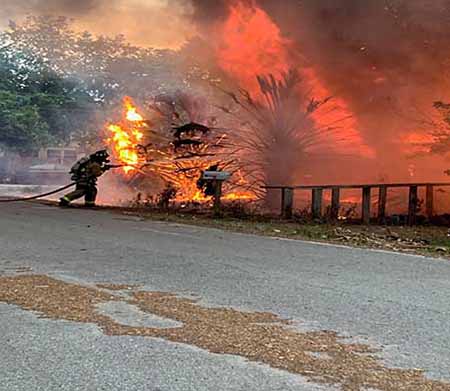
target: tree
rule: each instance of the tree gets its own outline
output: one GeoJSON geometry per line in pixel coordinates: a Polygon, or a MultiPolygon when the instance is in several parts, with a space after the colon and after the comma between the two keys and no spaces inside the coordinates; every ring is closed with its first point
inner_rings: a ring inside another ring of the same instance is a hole
{"type": "MultiPolygon", "coordinates": [[[[291,69],[277,80],[272,74],[256,76],[259,89],[259,95],[254,96],[246,90],[240,89],[238,93],[223,91],[231,98],[232,106],[219,108],[234,120],[235,128],[232,123],[229,127],[235,130],[232,140],[235,146],[235,150],[229,153],[237,159],[250,188],[258,195],[265,193],[261,189],[261,185],[293,185],[296,173],[304,167],[312,156],[331,151],[331,143],[327,139],[335,136],[339,131],[337,124],[346,118],[336,120],[334,124],[317,124],[313,115],[324,107],[334,111],[333,105],[329,106],[331,96],[318,100],[310,96],[297,70],[291,69]]],[[[268,205],[278,201],[273,198],[273,194],[265,194],[268,205]]]]}
{"type": "Polygon", "coordinates": [[[63,79],[47,68],[45,64],[35,59],[31,60],[20,53],[13,54],[3,49],[0,53],[0,142],[10,148],[23,153],[32,151],[50,143],[66,143],[84,128],[92,116],[94,108],[93,99],[74,81],[67,79],[63,79]]]}
{"type": "Polygon", "coordinates": [[[73,29],[71,20],[65,17],[47,16],[29,16],[22,24],[10,23],[9,29],[3,33],[1,40],[8,43],[8,53],[15,55],[20,52],[28,59],[28,63],[32,64],[32,59],[40,58],[45,66],[64,78],[76,78],[97,102],[107,103],[116,103],[125,95],[131,95],[137,98],[172,92],[186,84],[186,75],[182,57],[177,52],[169,50],[159,50],[134,46],[128,43],[122,35],[114,37],[94,36],[88,32],[78,32],[73,29]]]}
{"type": "Polygon", "coordinates": [[[51,139],[47,123],[42,119],[36,106],[32,104],[29,98],[10,91],[0,91],[0,143],[11,149],[22,153],[30,151],[40,146],[48,144],[51,139]]]}

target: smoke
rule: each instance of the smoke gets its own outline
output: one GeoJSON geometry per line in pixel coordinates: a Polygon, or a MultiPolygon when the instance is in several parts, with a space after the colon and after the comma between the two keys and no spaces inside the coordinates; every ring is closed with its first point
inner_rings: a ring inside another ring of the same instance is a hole
{"type": "Polygon", "coordinates": [[[290,61],[314,71],[315,75],[331,94],[342,99],[353,114],[359,131],[367,144],[376,150],[378,175],[386,176],[391,179],[422,175],[428,179],[442,177],[442,166],[436,167],[436,162],[417,162],[406,159],[411,147],[407,142],[411,135],[425,130],[417,119],[433,115],[432,103],[437,100],[450,101],[450,63],[448,56],[450,49],[450,3],[446,0],[293,0],[232,0],[213,3],[206,9],[202,0],[193,0],[195,20],[205,32],[227,19],[235,4],[243,4],[249,7],[261,7],[280,30],[283,39],[290,42],[290,61]],[[418,169],[415,173],[411,168],[415,163],[418,169]]]}
{"type": "Polygon", "coordinates": [[[79,0],[75,2],[71,0],[39,0],[32,3],[32,7],[33,11],[40,13],[59,13],[63,15],[81,15],[89,12],[93,12],[104,0],[79,0]]]}
{"type": "MultiPolygon", "coordinates": [[[[193,0],[192,3],[194,11],[193,14],[193,18],[197,23],[201,24],[205,24],[214,23],[220,20],[226,19],[229,10],[229,6],[231,2],[227,0],[217,0],[213,1],[207,0],[193,0]]],[[[182,0],[179,1],[182,2],[182,0]]]]}
{"type": "MultiPolygon", "coordinates": [[[[410,146],[404,142],[409,133],[420,131],[420,125],[414,119],[421,113],[431,114],[433,100],[449,98],[449,64],[447,54],[450,48],[450,43],[447,38],[450,32],[450,12],[449,3],[444,1],[410,0],[385,1],[369,0],[362,2],[355,0],[336,1],[321,0],[317,1],[289,2],[290,6],[283,9],[273,2],[265,1],[266,7],[286,35],[293,38],[302,52],[311,62],[319,76],[333,92],[346,100],[358,119],[360,129],[368,144],[376,148],[379,160],[395,175],[404,174],[410,162],[401,162],[403,154],[408,154],[410,146]],[[404,172],[399,172],[401,166],[404,172]]],[[[425,175],[429,178],[430,173],[425,173],[426,167],[422,166],[425,175]]]]}
{"type": "Polygon", "coordinates": [[[87,14],[93,12],[101,6],[106,1],[102,0],[79,0],[75,2],[70,0],[2,0],[2,9],[0,12],[3,20],[20,18],[24,15],[29,14],[55,14],[69,16],[78,16],[87,14]]]}
{"type": "Polygon", "coordinates": [[[80,30],[87,30],[95,34],[113,36],[120,34],[124,35],[130,42],[134,44],[159,48],[170,48],[175,49],[181,46],[196,33],[192,18],[192,7],[190,1],[166,0],[29,0],[2,0],[2,5],[0,9],[0,25],[6,26],[9,20],[19,21],[28,15],[50,15],[65,16],[73,19],[76,27],[80,30]]]}

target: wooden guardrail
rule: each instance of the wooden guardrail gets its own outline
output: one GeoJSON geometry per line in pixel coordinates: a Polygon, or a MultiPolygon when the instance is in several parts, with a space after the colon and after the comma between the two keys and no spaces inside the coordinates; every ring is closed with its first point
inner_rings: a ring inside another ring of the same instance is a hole
{"type": "Polygon", "coordinates": [[[324,190],[331,190],[331,217],[337,220],[340,208],[340,194],[342,189],[360,189],[362,194],[361,209],[362,222],[365,224],[370,224],[371,202],[372,189],[378,189],[378,212],[377,217],[379,222],[383,223],[386,217],[386,213],[387,193],[389,188],[409,188],[408,215],[408,224],[413,225],[416,223],[417,210],[418,206],[418,189],[425,186],[426,192],[426,216],[430,219],[434,213],[434,187],[450,187],[450,182],[443,183],[393,183],[371,184],[331,185],[311,185],[289,186],[263,186],[268,190],[281,190],[281,217],[288,219],[292,218],[293,210],[294,190],[311,190],[312,194],[311,211],[314,218],[322,218],[323,194],[324,190]]]}

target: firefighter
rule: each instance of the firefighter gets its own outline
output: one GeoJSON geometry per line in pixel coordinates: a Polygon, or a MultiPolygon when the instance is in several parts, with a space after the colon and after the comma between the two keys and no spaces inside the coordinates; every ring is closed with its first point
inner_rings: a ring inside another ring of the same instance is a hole
{"type": "Polygon", "coordinates": [[[60,206],[68,206],[73,201],[82,197],[85,197],[85,206],[90,207],[95,206],[96,197],[97,195],[97,179],[105,172],[109,170],[112,166],[108,165],[109,161],[109,155],[107,150],[101,150],[79,160],[71,169],[70,174],[72,174],[71,178],[76,184],[75,190],[60,199],[60,206]]]}

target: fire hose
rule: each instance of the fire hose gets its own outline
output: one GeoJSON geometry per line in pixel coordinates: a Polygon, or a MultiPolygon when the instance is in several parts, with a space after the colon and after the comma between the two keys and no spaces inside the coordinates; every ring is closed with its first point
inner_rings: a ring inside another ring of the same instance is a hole
{"type": "Polygon", "coordinates": [[[52,191],[46,193],[28,197],[21,198],[5,199],[0,199],[0,203],[17,202],[34,200],[55,194],[67,189],[75,185],[77,183],[73,182],[65,186],[52,191]]]}
{"type": "MultiPolygon", "coordinates": [[[[51,191],[46,193],[33,196],[20,198],[4,199],[0,199],[0,203],[19,202],[24,201],[28,201],[37,199],[52,195],[58,193],[71,187],[77,184],[75,183],[77,182],[71,182],[71,183],[67,185],[57,189],[51,191]]],[[[108,169],[111,169],[125,167],[132,166],[130,165],[108,165],[108,169]]],[[[136,170],[141,171],[141,169],[134,166],[133,166],[136,170]]]]}

